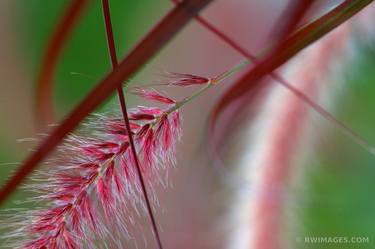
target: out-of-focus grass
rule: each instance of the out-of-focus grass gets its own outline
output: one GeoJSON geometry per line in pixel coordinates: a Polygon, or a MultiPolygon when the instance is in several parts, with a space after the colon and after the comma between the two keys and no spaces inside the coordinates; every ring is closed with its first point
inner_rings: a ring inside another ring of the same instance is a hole
{"type": "MultiPolygon", "coordinates": [[[[74,31],[65,48],[59,61],[54,83],[54,100],[58,118],[60,119],[79,103],[82,98],[94,87],[96,83],[108,73],[111,69],[109,60],[101,7],[101,1],[91,1],[90,5],[74,31]],[[71,75],[72,71],[84,75],[71,75]]],[[[56,23],[70,1],[60,0],[49,1],[41,0],[13,0],[12,6],[14,20],[10,21],[15,25],[8,28],[14,31],[15,40],[20,52],[26,60],[26,64],[30,74],[30,79],[26,84],[36,85],[35,81],[40,65],[42,56],[56,23]]],[[[151,0],[133,1],[114,0],[110,2],[113,26],[119,60],[123,57],[127,52],[162,16],[170,5],[167,1],[155,1],[151,0]]],[[[0,163],[21,162],[29,152],[21,153],[13,151],[14,145],[11,150],[8,145],[0,140],[0,163]]],[[[0,166],[0,184],[2,185],[18,164],[8,166],[0,166]]],[[[24,198],[17,195],[7,202],[5,207],[14,206],[11,200],[24,198]]],[[[7,132],[0,124],[0,134],[7,132]]],[[[32,142],[30,148],[36,145],[32,142]]],[[[35,92],[29,93],[35,96],[35,92]]],[[[22,124],[26,126],[31,124],[22,124]]]]}
{"type": "MultiPolygon", "coordinates": [[[[328,248],[333,249],[366,248],[375,248],[375,199],[373,195],[375,170],[374,158],[328,125],[329,130],[323,134],[328,137],[316,152],[316,156],[309,161],[306,170],[306,191],[300,193],[303,200],[299,206],[299,215],[292,222],[300,222],[303,229],[296,234],[302,238],[305,236],[350,236],[370,237],[370,243],[362,244],[319,244],[295,243],[295,248],[328,248]]],[[[60,117],[70,111],[80,100],[110,68],[107,51],[100,1],[93,1],[87,12],[82,19],[65,49],[57,70],[55,81],[55,99],[60,117]],[[71,72],[77,72],[88,76],[71,75],[71,72]]],[[[342,120],[375,144],[375,116],[372,109],[375,104],[375,52],[363,51],[364,56],[346,71],[346,82],[341,82],[346,94],[340,97],[337,112],[342,120]]],[[[53,28],[67,1],[63,0],[48,1],[44,0],[14,0],[18,10],[16,28],[20,49],[28,60],[29,68],[35,79],[40,63],[41,57],[53,28]]],[[[115,0],[110,2],[118,53],[121,58],[162,15],[169,4],[165,1],[144,0],[140,1],[131,1],[115,0]]],[[[15,159],[21,161],[24,155],[19,155],[8,149],[7,144],[1,144],[0,162],[13,162],[15,159]]],[[[0,183],[4,182],[12,167],[0,167],[0,183]]],[[[7,206],[13,206],[9,201],[7,206]]],[[[0,129],[0,134],[5,131],[0,129]]]]}
{"type": "MultiPolygon", "coordinates": [[[[296,233],[295,248],[318,249],[371,249],[375,248],[375,211],[375,200],[374,196],[375,182],[375,157],[371,155],[360,147],[352,142],[331,126],[326,126],[330,128],[325,132],[313,158],[308,161],[305,173],[304,190],[300,192],[302,202],[298,203],[299,216],[294,218],[300,223],[301,230],[296,233]],[[368,238],[370,242],[358,243],[305,243],[304,238],[309,237],[345,237],[349,240],[353,237],[368,238]]],[[[353,129],[357,131],[373,144],[375,144],[375,117],[373,109],[375,105],[375,52],[367,48],[363,48],[357,59],[347,67],[343,77],[344,81],[340,83],[345,93],[338,94],[336,106],[336,115],[353,129]]]]}
{"type": "MultiPolygon", "coordinates": [[[[56,73],[56,77],[54,93],[56,97],[57,106],[60,114],[64,114],[75,106],[88,92],[101,79],[110,71],[111,67],[109,61],[102,14],[101,1],[91,1],[90,5],[76,28],[63,53],[56,73]],[[72,75],[71,72],[82,74],[83,75],[72,75]]],[[[167,1],[154,1],[150,0],[142,1],[125,1],[117,0],[110,2],[112,22],[116,41],[116,46],[119,58],[122,58],[126,53],[156,22],[162,15],[168,5],[167,1]]],[[[25,37],[20,45],[24,47],[25,53],[29,53],[33,72],[37,72],[39,68],[41,57],[57,19],[66,5],[67,1],[49,1],[39,0],[29,1],[19,0],[19,5],[24,17],[21,23],[20,28],[25,30],[20,34],[25,37]]]]}

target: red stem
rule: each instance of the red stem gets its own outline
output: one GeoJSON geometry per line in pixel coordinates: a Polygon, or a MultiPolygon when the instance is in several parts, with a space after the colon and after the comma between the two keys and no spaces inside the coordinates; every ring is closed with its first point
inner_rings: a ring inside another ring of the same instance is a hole
{"type": "Polygon", "coordinates": [[[303,49],[323,36],[335,28],[372,2],[372,0],[365,0],[361,1],[357,0],[347,0],[317,20],[307,25],[303,28],[290,36],[277,46],[277,49],[273,49],[268,55],[253,68],[249,70],[246,74],[229,89],[220,100],[213,112],[211,119],[211,125],[213,125],[222,111],[236,99],[253,90],[259,89],[260,85],[259,84],[262,77],[269,74],[303,49]]]}
{"type": "Polygon", "coordinates": [[[286,9],[279,19],[276,28],[272,34],[277,40],[280,40],[286,37],[293,32],[300,22],[305,16],[307,12],[308,12],[315,1],[316,0],[300,0],[298,1],[289,1],[288,5],[286,9]],[[284,20],[287,19],[287,21],[284,20]]]}
{"type": "MultiPolygon", "coordinates": [[[[332,122],[334,124],[345,134],[349,136],[358,144],[367,150],[373,146],[365,140],[362,136],[347,126],[326,110],[317,103],[303,92],[297,88],[276,72],[272,71],[269,75],[276,81],[282,85],[306,104],[318,113],[328,121],[332,122]]],[[[200,24],[218,37],[235,50],[240,54],[251,61],[256,65],[260,62],[256,55],[253,54],[242,47],[231,38],[213,25],[201,16],[196,16],[195,18],[200,24]]],[[[178,3],[178,0],[170,0],[175,3],[178,3]]],[[[294,20],[298,20],[298,18],[294,18],[294,20]]],[[[294,21],[295,25],[298,21],[294,21]]],[[[299,14],[300,17],[304,15],[299,14]]]]}
{"type": "Polygon", "coordinates": [[[72,0],[66,11],[57,25],[53,35],[47,46],[47,49],[43,57],[40,71],[38,76],[36,92],[36,115],[38,124],[42,127],[53,122],[53,112],[52,93],[53,77],[58,60],[64,47],[79,19],[82,15],[85,8],[88,4],[89,0],[72,0]]]}
{"type": "Polygon", "coordinates": [[[106,76],[67,117],[59,126],[54,129],[51,133],[24,162],[1,190],[0,195],[0,205],[14,192],[17,187],[37,166],[46,156],[50,154],[63,139],[67,135],[76,128],[83,119],[93,111],[126,80],[139,70],[144,64],[158,52],[202,9],[212,1],[210,0],[186,0],[171,10],[139,43],[121,62],[118,67],[106,76]]]}
{"type": "MultiPolygon", "coordinates": [[[[127,132],[129,135],[129,139],[131,151],[135,162],[138,177],[141,187],[152,226],[153,231],[156,241],[157,245],[159,249],[163,249],[160,236],[148,195],[147,189],[145,184],[136,150],[134,143],[133,134],[130,127],[129,119],[127,111],[126,103],[122,86],[119,86],[117,90],[118,94],[119,101],[127,132]]],[[[113,70],[118,66],[118,62],[116,53],[115,44],[112,26],[110,12],[109,4],[108,0],[102,0],[103,11],[105,23],[107,41],[113,70]]]]}
{"type": "MultiPolygon", "coordinates": [[[[126,57],[117,68],[105,77],[87,96],[69,115],[37,148],[35,152],[28,157],[15,174],[6,184],[0,192],[0,205],[9,195],[14,192],[16,187],[21,183],[46,156],[52,152],[68,133],[75,129],[82,120],[105,100],[114,90],[135,73],[170,40],[180,30],[202,9],[212,0],[185,0],[166,15],[126,57]]],[[[267,57],[266,63],[261,63],[254,68],[227,93],[216,108],[211,119],[211,127],[217,118],[219,112],[237,97],[251,90],[246,84],[250,82],[253,89],[254,82],[283,63],[298,52],[330,31],[372,2],[372,0],[348,0],[330,12],[311,24],[306,26],[287,39],[285,43],[285,51],[283,50],[273,58],[267,57]],[[238,90],[242,88],[242,92],[238,90]]]]}

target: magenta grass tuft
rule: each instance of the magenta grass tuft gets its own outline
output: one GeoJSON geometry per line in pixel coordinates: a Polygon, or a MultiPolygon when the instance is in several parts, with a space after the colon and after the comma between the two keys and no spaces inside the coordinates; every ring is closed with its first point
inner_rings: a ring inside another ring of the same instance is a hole
{"type": "MultiPolygon", "coordinates": [[[[48,161],[48,169],[44,172],[38,172],[34,179],[33,190],[37,195],[32,200],[44,204],[46,208],[26,214],[20,214],[18,224],[19,228],[7,237],[17,237],[17,242],[9,247],[14,248],[33,249],[50,248],[80,248],[84,245],[95,249],[97,239],[114,239],[113,231],[106,228],[115,226],[118,234],[128,234],[126,226],[126,213],[129,208],[141,209],[145,210],[142,198],[142,190],[136,174],[135,162],[130,149],[129,137],[122,117],[116,116],[109,117],[102,115],[94,115],[83,127],[81,134],[71,134],[60,147],[55,156],[48,161]]],[[[181,126],[179,111],[175,101],[152,90],[137,88],[134,92],[143,98],[157,101],[167,105],[159,108],[139,106],[128,111],[131,121],[130,125],[142,172],[146,181],[163,181],[159,173],[161,169],[166,169],[175,163],[175,144],[180,136],[181,126]]]]}
{"type": "Polygon", "coordinates": [[[169,85],[182,86],[198,85],[202,85],[206,84],[211,80],[208,78],[191,74],[179,73],[170,72],[167,76],[168,79],[169,77],[169,85]]]}

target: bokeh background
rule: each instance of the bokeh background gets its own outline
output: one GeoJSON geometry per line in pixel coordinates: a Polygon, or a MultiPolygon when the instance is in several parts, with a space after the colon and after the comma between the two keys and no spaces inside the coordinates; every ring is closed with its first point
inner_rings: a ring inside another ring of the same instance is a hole
{"type": "MultiPolygon", "coordinates": [[[[298,167],[304,179],[296,187],[292,187],[286,226],[290,228],[289,244],[294,248],[375,248],[375,199],[373,193],[375,186],[375,158],[348,139],[339,131],[316,114],[309,126],[317,137],[306,151],[305,160],[298,167]],[[370,243],[358,244],[315,244],[299,243],[297,238],[305,236],[350,236],[370,237],[370,243]]],[[[157,190],[161,205],[156,214],[162,229],[162,236],[167,248],[228,248],[227,238],[233,228],[228,219],[229,206],[236,204],[230,199],[235,190],[223,180],[223,175],[209,163],[205,146],[206,124],[210,110],[221,94],[239,75],[235,75],[219,87],[204,95],[183,109],[183,137],[178,146],[177,167],[170,174],[171,188],[157,190]]],[[[38,137],[38,132],[33,108],[35,101],[35,82],[44,50],[56,22],[67,5],[68,0],[0,0],[0,184],[4,183],[10,174],[35,146],[35,142],[20,142],[21,139],[38,137]]],[[[55,78],[54,101],[58,120],[62,119],[110,69],[100,1],[94,0],[71,37],[59,62],[55,78]]],[[[132,85],[154,83],[163,71],[190,73],[213,77],[241,60],[239,55],[193,21],[131,81],[132,85]]],[[[359,40],[355,55],[342,72],[339,82],[334,83],[334,102],[331,111],[345,123],[375,145],[375,115],[373,109],[375,105],[375,46],[359,40]]],[[[277,0],[255,1],[236,0],[230,1],[222,0],[215,2],[204,11],[204,15],[250,51],[258,51],[263,48],[288,2],[277,0]]],[[[118,56],[123,57],[150,28],[171,8],[172,4],[165,0],[148,0],[134,1],[110,0],[118,56]]],[[[135,236],[139,247],[143,248],[147,240],[148,248],[153,248],[152,239],[146,217],[143,221],[145,231],[141,236],[135,236]]],[[[17,202],[25,199],[27,195],[20,190],[1,208],[5,209],[22,205],[17,202]]],[[[98,110],[117,110],[116,98],[112,97],[98,110]]],[[[169,92],[173,96],[180,98],[187,95],[192,89],[177,89],[169,92]]],[[[139,103],[137,99],[129,97],[130,105],[139,103]]],[[[235,160],[228,169],[235,170],[235,160]]],[[[339,1],[327,1],[331,4],[339,1]]]]}

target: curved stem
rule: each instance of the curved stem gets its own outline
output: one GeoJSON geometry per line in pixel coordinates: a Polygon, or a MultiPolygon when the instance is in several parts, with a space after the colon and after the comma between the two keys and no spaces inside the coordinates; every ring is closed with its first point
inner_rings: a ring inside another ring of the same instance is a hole
{"type": "MultiPolygon", "coordinates": [[[[272,70],[269,74],[274,80],[283,86],[307,105],[322,116],[326,120],[334,125],[340,131],[346,136],[360,146],[370,154],[375,155],[375,148],[363,137],[355,131],[349,127],[325,109],[299,89],[276,72],[272,70]]],[[[196,19],[201,25],[214,34],[232,48],[252,62],[257,66],[260,63],[259,56],[252,53],[248,51],[237,43],[230,37],[209,22],[201,16],[196,16],[195,20],[196,19]]],[[[177,4],[178,0],[170,0],[177,4]]],[[[246,64],[249,62],[244,61],[246,64]]],[[[263,51],[259,54],[263,54],[263,51]]]]}
{"type": "Polygon", "coordinates": [[[262,61],[258,65],[251,69],[226,92],[215,108],[211,120],[211,124],[214,124],[220,113],[229,105],[234,101],[255,89],[259,88],[259,83],[261,78],[270,73],[276,69],[309,45],[316,41],[334,29],[357,13],[371,3],[374,0],[347,0],[342,3],[324,15],[312,22],[306,25],[288,37],[275,47],[276,49],[270,49],[262,61]]]}
{"type": "Polygon", "coordinates": [[[87,0],[72,0],[66,11],[63,15],[57,26],[44,54],[40,71],[38,77],[36,89],[36,115],[38,119],[37,122],[41,127],[53,122],[54,117],[53,112],[52,91],[53,81],[53,77],[57,64],[59,58],[64,46],[82,14],[89,1],[87,0]]]}
{"type": "Polygon", "coordinates": [[[198,12],[211,2],[211,0],[184,0],[183,2],[171,10],[164,17],[139,43],[121,62],[117,68],[106,76],[84,99],[66,118],[60,125],[53,130],[47,138],[42,141],[32,154],[28,157],[0,191],[0,205],[15,191],[18,186],[38,165],[43,159],[47,156],[62,142],[65,137],[76,128],[83,119],[93,111],[126,80],[138,71],[146,62],[160,51],[198,12]]]}
{"type": "MultiPolygon", "coordinates": [[[[129,119],[127,111],[126,103],[122,86],[119,86],[117,90],[118,94],[119,101],[125,124],[126,129],[129,136],[129,141],[131,150],[134,160],[137,172],[138,179],[140,183],[143,194],[148,212],[151,222],[153,231],[156,241],[157,245],[159,249],[163,249],[160,236],[148,195],[147,189],[144,181],[135,146],[132,132],[130,126],[129,119]]],[[[113,69],[114,69],[118,66],[118,62],[116,52],[113,32],[112,27],[109,4],[108,0],[102,0],[103,11],[105,23],[106,30],[106,34],[108,45],[110,57],[113,69]]]]}
{"type": "MultiPolygon", "coordinates": [[[[183,2],[171,10],[140,42],[121,62],[117,68],[106,76],[66,118],[58,127],[54,129],[51,133],[24,162],[13,176],[0,191],[0,204],[14,192],[16,188],[37,166],[41,161],[55,149],[67,135],[77,127],[81,121],[115,91],[117,87],[139,70],[145,63],[159,51],[192,19],[207,5],[213,0],[184,0],[183,2]]],[[[303,27],[285,41],[285,49],[282,54],[276,55],[272,58],[267,58],[267,63],[259,64],[235,86],[235,93],[229,93],[216,108],[211,119],[211,128],[213,128],[213,124],[212,120],[216,119],[221,110],[227,105],[244,85],[251,82],[254,83],[258,79],[267,74],[274,68],[283,63],[300,51],[351,17],[374,0],[352,0],[345,2],[341,5],[315,21],[310,25],[303,27]]],[[[250,88],[254,88],[254,84],[251,84],[250,88]]]]}

